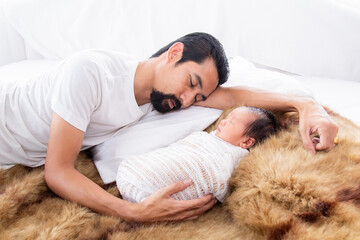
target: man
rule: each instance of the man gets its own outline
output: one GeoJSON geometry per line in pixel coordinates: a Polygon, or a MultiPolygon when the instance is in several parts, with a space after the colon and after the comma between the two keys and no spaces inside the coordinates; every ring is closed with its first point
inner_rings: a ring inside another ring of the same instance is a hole
{"type": "Polygon", "coordinates": [[[210,196],[188,201],[177,201],[171,198],[171,194],[181,191],[191,184],[188,179],[160,190],[139,204],[130,203],[111,195],[76,170],[74,164],[79,151],[98,144],[109,138],[120,128],[140,118],[147,111],[141,105],[151,102],[156,110],[164,112],[187,107],[193,104],[224,109],[240,103],[247,105],[287,111],[298,111],[300,116],[300,129],[305,147],[314,152],[318,150],[331,150],[334,146],[333,140],[337,133],[337,127],[321,106],[312,100],[298,97],[274,94],[257,90],[242,88],[223,88],[218,86],[227,80],[228,72],[228,63],[222,46],[213,36],[203,33],[193,33],[180,38],[161,49],[149,59],[139,63],[130,57],[118,53],[98,50],[83,51],[67,59],[49,72],[33,80],[23,84],[10,83],[0,85],[1,94],[0,105],[1,116],[0,123],[0,166],[9,167],[18,163],[30,166],[38,166],[44,164],[45,156],[45,179],[49,187],[56,193],[62,197],[79,203],[101,213],[121,217],[126,220],[148,222],[168,220],[194,219],[213,206],[217,202],[210,196]],[[309,134],[318,131],[321,141],[314,147],[309,134]]]}

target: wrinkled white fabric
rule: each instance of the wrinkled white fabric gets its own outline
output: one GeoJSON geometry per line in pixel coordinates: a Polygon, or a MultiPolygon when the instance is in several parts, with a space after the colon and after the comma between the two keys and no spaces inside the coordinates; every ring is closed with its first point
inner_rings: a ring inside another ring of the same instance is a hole
{"type": "Polygon", "coordinates": [[[233,145],[217,137],[213,134],[209,134],[205,132],[196,132],[191,134],[187,137],[167,147],[158,149],[145,154],[128,156],[119,166],[117,176],[117,185],[122,196],[126,200],[132,202],[140,202],[159,189],[181,180],[188,178],[192,179],[193,184],[184,190],[171,196],[177,200],[188,200],[202,197],[212,193],[221,203],[225,199],[229,189],[228,181],[239,162],[248,152],[248,150],[233,145]]]}

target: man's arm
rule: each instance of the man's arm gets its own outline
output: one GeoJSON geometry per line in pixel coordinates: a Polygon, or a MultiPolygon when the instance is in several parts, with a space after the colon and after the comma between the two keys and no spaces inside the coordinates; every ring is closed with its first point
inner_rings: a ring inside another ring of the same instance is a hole
{"type": "Polygon", "coordinates": [[[286,111],[298,111],[300,120],[300,131],[304,146],[314,153],[318,150],[331,150],[335,145],[333,141],[337,134],[338,128],[336,124],[326,112],[320,104],[309,98],[282,94],[273,93],[257,89],[242,87],[218,87],[208,98],[206,101],[197,103],[196,105],[216,108],[221,109],[225,109],[240,104],[257,107],[265,108],[269,110],[286,111]],[[320,142],[314,146],[310,135],[317,131],[320,137],[320,142]]]}
{"type": "Polygon", "coordinates": [[[183,190],[191,184],[189,183],[179,182],[162,189],[152,195],[141,203],[137,204],[130,203],[114,196],[107,192],[75,169],[74,164],[81,147],[84,136],[84,132],[72,126],[55,113],[53,113],[47,155],[45,165],[45,179],[49,187],[58,195],[68,200],[75,201],[96,211],[103,214],[122,217],[124,220],[131,221],[148,222],[168,220],[172,220],[193,219],[205,212],[215,204],[215,201],[209,196],[194,200],[186,201],[177,201],[171,198],[171,194],[183,190]]]}

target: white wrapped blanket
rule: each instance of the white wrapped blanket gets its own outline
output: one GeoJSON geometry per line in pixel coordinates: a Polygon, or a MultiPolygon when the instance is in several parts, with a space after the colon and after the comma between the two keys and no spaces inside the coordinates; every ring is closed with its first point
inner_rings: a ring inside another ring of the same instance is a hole
{"type": "Polygon", "coordinates": [[[132,202],[140,202],[159,189],[181,180],[188,178],[192,179],[193,184],[181,192],[172,195],[173,198],[179,200],[188,200],[201,197],[211,193],[221,202],[224,200],[228,192],[228,181],[239,162],[249,151],[233,145],[217,137],[213,134],[209,134],[205,132],[196,132],[183,139],[167,147],[158,149],[145,154],[128,156],[119,166],[117,176],[117,185],[122,196],[126,200],[132,202]]]}

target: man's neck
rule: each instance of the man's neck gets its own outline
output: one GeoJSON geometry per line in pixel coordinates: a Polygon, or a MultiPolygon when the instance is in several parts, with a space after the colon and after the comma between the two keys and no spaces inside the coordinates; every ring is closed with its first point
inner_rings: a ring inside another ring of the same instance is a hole
{"type": "Polygon", "coordinates": [[[150,95],[153,89],[153,82],[155,70],[155,68],[157,64],[159,59],[157,58],[151,58],[146,60],[139,63],[136,70],[134,82],[134,92],[136,101],[139,106],[150,102],[150,95]]]}

